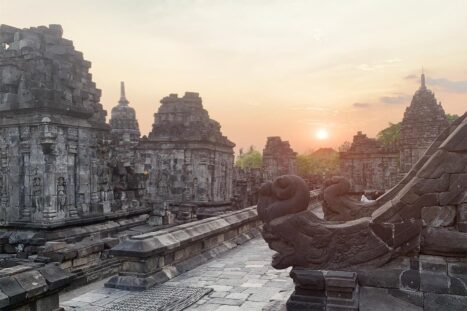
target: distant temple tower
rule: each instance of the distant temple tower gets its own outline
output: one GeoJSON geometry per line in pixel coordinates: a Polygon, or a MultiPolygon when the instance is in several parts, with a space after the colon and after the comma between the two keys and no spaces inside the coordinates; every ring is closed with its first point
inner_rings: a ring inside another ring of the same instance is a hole
{"type": "Polygon", "coordinates": [[[296,157],[297,153],[292,149],[288,141],[283,141],[278,135],[273,137],[268,137],[266,145],[263,151],[263,164],[264,176],[263,176],[266,181],[271,181],[275,178],[282,175],[291,174],[296,174],[296,157]]]}
{"type": "Polygon", "coordinates": [[[409,107],[407,107],[402,121],[400,133],[400,169],[401,173],[407,173],[410,169],[420,158],[426,150],[441,132],[448,127],[449,123],[440,102],[439,105],[433,92],[426,87],[425,76],[422,72],[421,79],[421,83],[420,87],[415,93],[409,107]]]}
{"type": "Polygon", "coordinates": [[[124,82],[121,82],[120,99],[117,106],[114,107],[111,112],[110,127],[111,125],[111,134],[115,145],[136,145],[138,142],[140,137],[140,133],[138,121],[137,121],[134,108],[129,106],[129,102],[126,98],[125,93],[125,87],[124,82]]]}

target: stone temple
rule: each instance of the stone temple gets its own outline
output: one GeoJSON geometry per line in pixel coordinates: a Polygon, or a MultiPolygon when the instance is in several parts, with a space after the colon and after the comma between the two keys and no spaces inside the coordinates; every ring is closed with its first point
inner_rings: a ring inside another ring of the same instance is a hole
{"type": "Polygon", "coordinates": [[[146,184],[149,198],[157,202],[168,201],[175,208],[181,208],[183,214],[196,207],[198,214],[211,209],[225,209],[229,204],[232,194],[232,171],[234,158],[233,151],[234,144],[223,135],[220,130],[220,124],[210,118],[208,112],[202,107],[202,100],[197,93],[188,92],[180,99],[176,94],[172,94],[162,99],[158,112],[154,116],[154,122],[152,130],[147,137],[143,138],[137,148],[144,162],[145,171],[150,174],[146,184]],[[184,210],[183,205],[188,205],[184,210]]]}
{"type": "Polygon", "coordinates": [[[400,174],[399,169],[399,154],[396,149],[384,148],[375,138],[369,138],[360,131],[354,137],[350,148],[348,151],[340,153],[340,169],[344,176],[351,180],[354,191],[361,192],[368,190],[378,190],[389,189],[396,184],[399,179],[400,174]]]}
{"type": "MultiPolygon", "coordinates": [[[[2,43],[9,45],[0,52],[0,112],[0,146],[2,161],[1,176],[2,188],[0,212],[1,222],[7,226],[45,228],[90,222],[107,217],[140,213],[146,210],[137,200],[117,198],[113,185],[119,178],[119,174],[112,174],[112,169],[116,164],[112,160],[110,129],[105,121],[106,113],[99,102],[101,93],[96,87],[89,70],[91,64],[83,58],[83,54],[75,50],[72,41],[62,38],[62,27],[55,25],[21,30],[3,25],[0,31],[2,43]]],[[[119,192],[129,190],[123,187],[119,192]]]]}
{"type": "Polygon", "coordinates": [[[437,102],[433,92],[426,87],[425,76],[426,75],[422,74],[420,87],[415,93],[412,99],[410,106],[406,108],[402,122],[400,133],[400,139],[399,143],[400,153],[400,169],[401,173],[407,173],[410,169],[420,158],[426,150],[441,132],[448,127],[449,124],[441,104],[437,102]]]}
{"type": "Polygon", "coordinates": [[[263,150],[263,174],[265,180],[272,180],[277,177],[281,175],[288,174],[296,174],[296,157],[297,153],[293,151],[288,141],[283,141],[279,136],[274,136],[272,137],[268,137],[265,148],[263,150]]]}
{"type": "Polygon", "coordinates": [[[350,150],[340,153],[340,166],[342,175],[351,181],[353,191],[361,192],[366,190],[381,191],[388,190],[396,184],[411,168],[420,158],[442,131],[448,127],[449,123],[441,104],[437,102],[433,92],[426,87],[425,77],[422,73],[420,87],[415,93],[410,104],[406,109],[401,124],[399,142],[394,146],[384,147],[375,139],[369,138],[360,132],[355,135],[350,150]]]}
{"type": "Polygon", "coordinates": [[[198,93],[172,94],[162,99],[154,118],[153,131],[141,138],[135,111],[127,98],[122,81],[119,103],[112,109],[108,125],[100,100],[101,93],[89,72],[91,65],[62,34],[61,25],[51,25],[22,29],[0,24],[0,309],[17,311],[214,310],[377,310],[465,310],[467,305],[467,204],[466,200],[467,170],[467,114],[447,126],[442,117],[443,111],[423,82],[403,120],[400,150],[385,150],[374,140],[358,132],[347,156],[356,181],[363,187],[390,187],[397,173],[404,176],[393,188],[373,202],[356,202],[347,179],[335,176],[320,189],[312,191],[300,177],[292,175],[296,169],[296,155],[288,142],[278,137],[269,137],[263,152],[263,167],[249,170],[233,170],[233,143],[222,134],[220,124],[211,119],[198,93]],[[424,153],[408,134],[417,131],[429,146],[424,153]],[[407,174],[396,165],[399,154],[411,167],[407,174]],[[419,115],[436,126],[429,129],[416,120],[419,115]]]}

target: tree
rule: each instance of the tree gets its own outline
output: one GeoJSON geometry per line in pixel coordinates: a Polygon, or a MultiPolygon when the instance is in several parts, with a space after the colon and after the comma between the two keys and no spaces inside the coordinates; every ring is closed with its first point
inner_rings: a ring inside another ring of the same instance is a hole
{"type": "Polygon", "coordinates": [[[377,134],[377,140],[385,147],[389,147],[394,145],[398,142],[400,135],[401,122],[395,124],[393,123],[389,123],[389,126],[381,131],[377,134]]]}
{"type": "Polygon", "coordinates": [[[260,152],[256,150],[255,150],[253,146],[250,146],[249,150],[246,152],[243,151],[243,149],[240,149],[240,153],[237,157],[237,159],[235,165],[243,169],[244,168],[261,168],[262,164],[262,156],[260,152]]]}
{"type": "MultiPolygon", "coordinates": [[[[377,140],[385,147],[389,147],[394,145],[398,142],[400,135],[401,122],[395,124],[393,123],[389,123],[389,126],[381,131],[377,134],[377,140]]],[[[451,123],[456,120],[459,116],[455,114],[452,114],[446,113],[446,119],[447,117],[449,123],[451,123]]]]}
{"type": "Polygon", "coordinates": [[[456,120],[456,119],[460,117],[456,114],[452,114],[446,113],[446,118],[447,116],[448,121],[450,124],[456,120]]]}
{"type": "Polygon", "coordinates": [[[351,147],[351,143],[349,141],[345,141],[340,147],[339,145],[338,151],[341,152],[345,152],[349,151],[350,147],[351,147]]]}
{"type": "Polygon", "coordinates": [[[338,174],[339,170],[339,153],[331,148],[322,148],[310,154],[301,154],[297,156],[297,169],[300,176],[306,177],[314,175],[325,176],[327,177],[338,174]]]}

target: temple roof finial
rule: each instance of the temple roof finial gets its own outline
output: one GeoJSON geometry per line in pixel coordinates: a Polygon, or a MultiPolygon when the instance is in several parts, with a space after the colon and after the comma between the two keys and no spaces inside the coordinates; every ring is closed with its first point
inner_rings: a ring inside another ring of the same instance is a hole
{"type": "Polygon", "coordinates": [[[126,105],[129,103],[127,99],[126,100],[125,91],[125,86],[123,81],[121,81],[120,94],[121,92],[120,97],[119,104],[126,105]]]}
{"type": "Polygon", "coordinates": [[[426,88],[425,78],[424,69],[422,66],[421,82],[421,88],[426,88]]]}

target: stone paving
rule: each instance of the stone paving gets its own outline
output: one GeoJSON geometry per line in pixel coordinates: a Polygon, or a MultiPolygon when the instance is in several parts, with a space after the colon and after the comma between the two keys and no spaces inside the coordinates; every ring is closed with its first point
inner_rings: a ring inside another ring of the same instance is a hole
{"type": "MultiPolygon", "coordinates": [[[[167,286],[212,288],[214,290],[184,310],[191,311],[205,311],[216,310],[220,311],[241,310],[271,310],[283,305],[293,290],[293,283],[288,274],[290,270],[275,270],[270,265],[270,260],[273,253],[261,238],[256,238],[208,262],[165,283],[167,286]]],[[[63,302],[60,305],[68,311],[77,311],[92,310],[101,311],[105,309],[110,310],[112,305],[118,305],[118,301],[123,301],[137,293],[123,290],[104,288],[99,288],[63,302]]],[[[67,294],[66,298],[74,295],[67,294]]]]}

